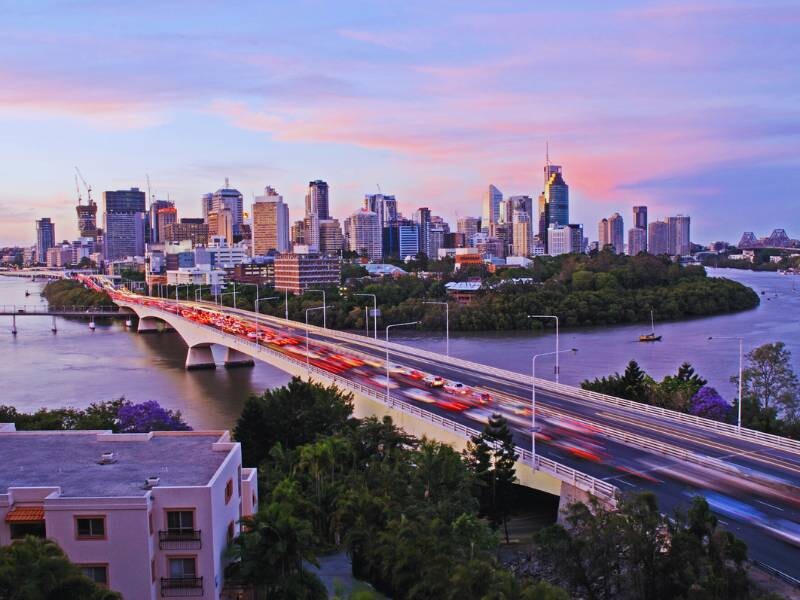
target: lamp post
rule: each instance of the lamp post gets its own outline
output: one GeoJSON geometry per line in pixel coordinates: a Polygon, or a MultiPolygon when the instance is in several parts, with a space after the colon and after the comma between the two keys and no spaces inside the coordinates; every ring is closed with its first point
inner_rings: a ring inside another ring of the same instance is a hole
{"type": "Polygon", "coordinates": [[[259,339],[259,329],[260,325],[259,320],[260,315],[259,308],[259,303],[265,301],[269,300],[273,300],[279,298],[278,296],[273,296],[271,297],[261,298],[259,299],[257,298],[254,305],[256,314],[256,337],[257,343],[260,343],[259,339]]]}
{"type": "Polygon", "coordinates": [[[385,346],[386,354],[385,358],[386,364],[386,399],[387,405],[390,401],[389,374],[389,329],[395,327],[415,325],[419,324],[421,321],[413,321],[404,323],[392,324],[386,326],[385,341],[385,346]]]}
{"type": "MultiPolygon", "coordinates": [[[[377,298],[375,294],[365,293],[355,293],[354,296],[371,296],[373,299],[373,306],[374,304],[373,313],[373,322],[374,338],[377,339],[377,298]]],[[[367,323],[369,319],[367,314],[367,323]]]]}
{"type": "Polygon", "coordinates": [[[327,328],[326,325],[326,293],[324,289],[307,289],[305,293],[312,292],[321,292],[323,296],[323,328],[327,328]]]}
{"type": "Polygon", "coordinates": [[[429,304],[444,305],[446,314],[446,356],[449,357],[449,305],[447,302],[437,301],[423,301],[423,304],[429,304]]]}
{"type": "Polygon", "coordinates": [[[305,331],[306,345],[306,353],[307,373],[310,377],[309,345],[308,315],[310,311],[318,310],[322,309],[324,314],[326,308],[326,304],[321,306],[315,307],[305,309],[305,319],[306,327],[305,331]]]}
{"type": "Polygon", "coordinates": [[[563,353],[570,352],[575,353],[578,349],[573,348],[571,349],[555,352],[551,352],[536,354],[532,358],[531,406],[531,448],[533,469],[535,470],[536,466],[536,448],[535,444],[536,424],[536,377],[535,373],[536,361],[537,358],[556,355],[563,353]]]}
{"type": "Polygon", "coordinates": [[[742,419],[743,385],[743,338],[738,336],[709,336],[707,340],[738,340],[739,344],[739,364],[738,387],[738,404],[737,427],[737,433],[741,435],[742,419]]]}
{"type": "Polygon", "coordinates": [[[554,370],[556,383],[559,383],[560,368],[559,361],[558,353],[560,353],[559,330],[559,317],[555,315],[528,315],[528,318],[550,318],[555,320],[556,344],[556,358],[554,370]]]}

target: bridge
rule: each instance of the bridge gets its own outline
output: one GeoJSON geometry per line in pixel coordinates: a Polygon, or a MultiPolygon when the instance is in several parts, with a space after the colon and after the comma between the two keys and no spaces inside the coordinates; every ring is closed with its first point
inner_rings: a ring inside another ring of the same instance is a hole
{"type": "Polygon", "coordinates": [[[533,379],[527,375],[385,341],[202,302],[178,302],[121,292],[113,295],[119,309],[137,314],[139,332],[154,331],[162,321],[177,332],[188,345],[186,368],[216,368],[211,345],[226,347],[225,367],[251,364],[255,360],[266,362],[288,373],[333,384],[354,394],[356,416],[388,415],[411,434],[436,438],[461,449],[492,412],[504,413],[513,429],[519,455],[517,472],[521,484],[561,496],[562,505],[592,496],[613,507],[623,491],[650,490],[657,494],[662,510],[667,513],[686,504],[692,495],[705,495],[725,526],[747,542],[752,557],[794,580],[800,577],[800,442],[672,411],[599,394],[537,378],[536,420],[545,424],[536,434],[536,455],[531,452],[530,395],[533,379]],[[413,373],[461,381],[477,394],[487,394],[492,402],[485,407],[454,408],[447,399],[459,397],[429,390],[413,373]],[[332,369],[330,358],[357,361],[358,368],[332,369]],[[388,381],[385,374],[387,350],[391,372],[388,381]],[[287,339],[294,339],[294,345],[281,345],[287,339]]]}
{"type": "Polygon", "coordinates": [[[18,331],[16,321],[17,317],[42,317],[50,316],[52,320],[51,331],[57,332],[56,317],[88,318],[90,327],[95,328],[95,318],[125,318],[130,319],[129,313],[123,313],[115,306],[64,306],[56,307],[44,304],[36,305],[0,305],[0,316],[12,316],[12,326],[11,331],[13,335],[17,335],[18,331]]]}

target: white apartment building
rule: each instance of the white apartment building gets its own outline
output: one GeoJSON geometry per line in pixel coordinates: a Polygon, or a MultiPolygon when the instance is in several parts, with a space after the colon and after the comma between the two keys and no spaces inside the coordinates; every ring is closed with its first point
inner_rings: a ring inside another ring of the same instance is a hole
{"type": "Polygon", "coordinates": [[[258,502],[257,471],[242,466],[240,444],[232,441],[227,431],[155,432],[144,434],[116,434],[93,431],[15,431],[13,424],[0,424],[0,545],[6,545],[29,534],[54,539],[74,563],[78,564],[91,579],[121,593],[126,599],[145,600],[188,596],[210,600],[219,599],[224,585],[225,548],[239,532],[240,520],[255,513],[258,502]]]}

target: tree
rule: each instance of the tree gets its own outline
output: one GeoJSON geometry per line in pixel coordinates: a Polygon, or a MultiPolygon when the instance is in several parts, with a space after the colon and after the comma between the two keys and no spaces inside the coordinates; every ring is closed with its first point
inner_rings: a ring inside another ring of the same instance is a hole
{"type": "Polygon", "coordinates": [[[251,396],[247,401],[234,429],[234,437],[242,443],[243,463],[259,465],[264,461],[275,444],[280,443],[284,448],[291,449],[314,441],[319,436],[340,433],[348,426],[352,412],[352,395],[343,393],[332,385],[327,387],[294,376],[287,386],[267,390],[260,396],[251,396]]]}
{"type": "Polygon", "coordinates": [[[53,540],[28,537],[9,546],[0,547],[0,598],[14,600],[118,600],[122,597],[115,592],[102,588],[85,576],[78,566],[70,562],[59,546],[53,540]]]}
{"type": "Polygon", "coordinates": [[[651,388],[654,382],[639,366],[636,361],[631,360],[626,367],[625,371],[622,376],[618,372],[611,376],[587,380],[581,383],[581,388],[634,401],[648,403],[651,388]]]}
{"type": "Polygon", "coordinates": [[[124,403],[119,409],[117,414],[118,422],[118,431],[124,433],[146,433],[152,431],[187,431],[193,429],[183,421],[180,411],[165,410],[157,401],[147,401],[138,404],[130,403],[124,403]]]}
{"type": "Polygon", "coordinates": [[[731,412],[731,405],[720,396],[716,389],[706,386],[702,386],[692,398],[690,404],[689,413],[697,416],[720,421],[725,421],[731,412]]]}
{"type": "MultiPolygon", "coordinates": [[[[747,365],[743,372],[743,419],[747,426],[753,426],[764,431],[775,431],[780,428],[779,419],[784,418],[794,418],[798,409],[798,395],[800,388],[797,377],[790,364],[791,354],[783,342],[766,343],[746,354],[747,365]]],[[[730,378],[734,383],[738,383],[738,376],[730,378]]]]}

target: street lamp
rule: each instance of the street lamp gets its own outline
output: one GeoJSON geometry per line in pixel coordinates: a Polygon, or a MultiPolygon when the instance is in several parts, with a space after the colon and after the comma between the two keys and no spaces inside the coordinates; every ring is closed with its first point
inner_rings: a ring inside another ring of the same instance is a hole
{"type": "Polygon", "coordinates": [[[269,300],[273,300],[279,298],[278,296],[268,297],[259,299],[257,298],[254,305],[255,310],[256,314],[256,337],[257,343],[261,343],[259,341],[259,315],[260,317],[259,308],[259,303],[265,301],[269,300]]]}
{"type": "Polygon", "coordinates": [[[310,376],[309,344],[308,314],[311,311],[323,309],[323,314],[325,313],[326,305],[315,307],[305,309],[305,319],[306,327],[305,331],[306,345],[306,354],[307,372],[310,376]]]}
{"type": "Polygon", "coordinates": [[[323,328],[327,328],[326,325],[326,293],[324,289],[307,289],[305,293],[312,292],[321,292],[323,296],[323,328]]]}
{"type": "Polygon", "coordinates": [[[573,348],[567,350],[537,354],[532,357],[531,408],[531,448],[533,469],[536,470],[536,449],[535,445],[536,423],[536,377],[535,375],[536,359],[540,357],[553,356],[553,355],[557,356],[561,353],[571,352],[573,353],[577,352],[577,349],[573,348]]]}
{"type": "MultiPolygon", "coordinates": [[[[558,316],[554,315],[528,315],[528,318],[551,318],[555,320],[556,342],[556,353],[560,353],[559,344],[559,320],[558,316]]],[[[559,383],[560,368],[558,354],[556,354],[556,360],[554,370],[556,383],[559,383]]]]}
{"type": "MultiPolygon", "coordinates": [[[[373,299],[374,308],[373,311],[373,317],[374,319],[373,324],[374,334],[374,338],[377,339],[377,298],[375,294],[365,293],[355,293],[354,296],[371,296],[373,299]]],[[[367,315],[367,322],[369,320],[367,315]]]]}
{"type": "Polygon", "coordinates": [[[709,336],[707,340],[738,340],[739,344],[739,364],[738,387],[738,405],[737,428],[737,433],[741,435],[742,417],[742,404],[743,400],[742,396],[743,386],[743,338],[738,336],[709,336]]]}
{"type": "Polygon", "coordinates": [[[446,356],[449,357],[449,305],[447,302],[439,301],[423,301],[423,304],[429,304],[444,305],[446,314],[446,356]]]}
{"type": "Polygon", "coordinates": [[[392,324],[386,326],[385,341],[385,345],[386,355],[385,359],[386,363],[386,401],[388,406],[390,399],[389,376],[389,329],[395,327],[416,325],[420,323],[420,321],[413,321],[404,323],[392,324]]]}

